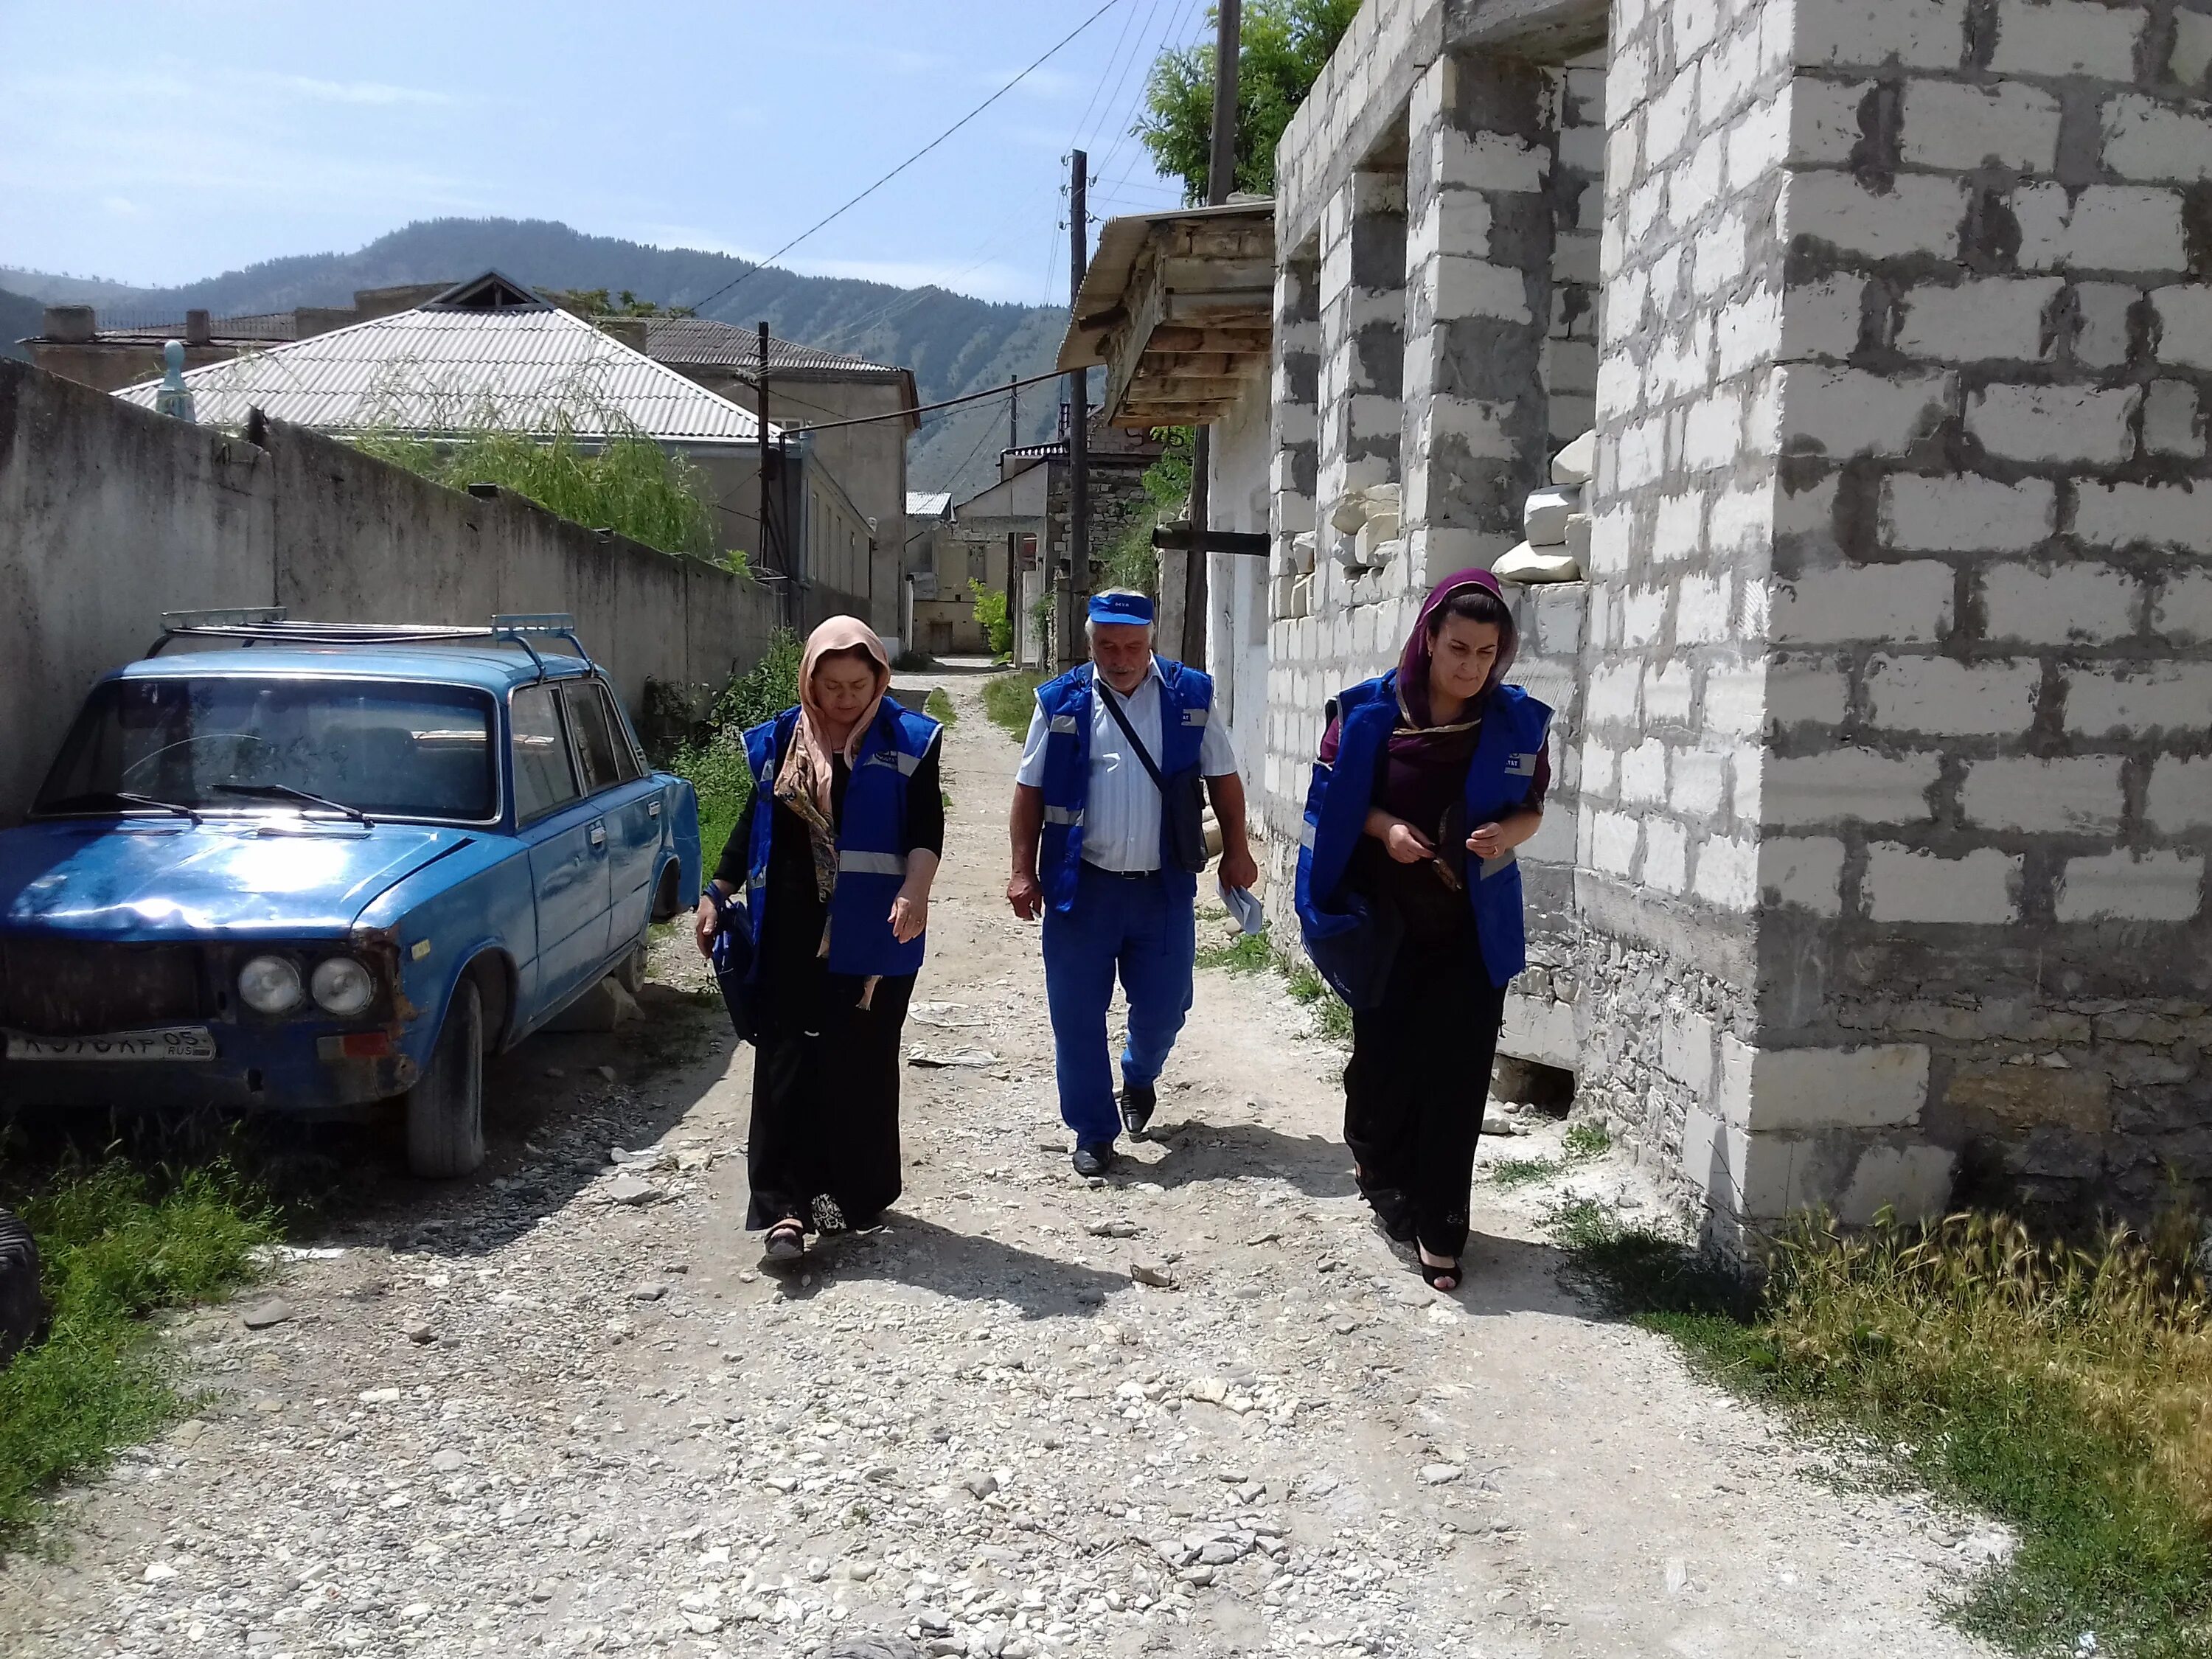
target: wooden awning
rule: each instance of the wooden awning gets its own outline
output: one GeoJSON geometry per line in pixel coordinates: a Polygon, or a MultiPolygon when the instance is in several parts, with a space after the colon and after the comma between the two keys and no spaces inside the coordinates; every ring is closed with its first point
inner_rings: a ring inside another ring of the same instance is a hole
{"type": "Polygon", "coordinates": [[[1263,201],[1117,218],[1106,222],[1080,291],[1057,365],[1065,371],[1103,364],[1108,368],[1104,416],[1115,426],[1134,428],[1212,424],[1269,372],[1274,278],[1273,203],[1263,201]]]}

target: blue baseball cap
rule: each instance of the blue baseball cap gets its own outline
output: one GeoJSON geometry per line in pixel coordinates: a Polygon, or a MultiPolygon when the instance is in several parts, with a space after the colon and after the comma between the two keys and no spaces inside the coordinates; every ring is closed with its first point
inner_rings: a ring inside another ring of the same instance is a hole
{"type": "Polygon", "coordinates": [[[1088,605],[1088,619],[1094,623],[1131,625],[1150,625],[1156,620],[1153,601],[1139,593],[1100,593],[1091,597],[1088,605]]]}

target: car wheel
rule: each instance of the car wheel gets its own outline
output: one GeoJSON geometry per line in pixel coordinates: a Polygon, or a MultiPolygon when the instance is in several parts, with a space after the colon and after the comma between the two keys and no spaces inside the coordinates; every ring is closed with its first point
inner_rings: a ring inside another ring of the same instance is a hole
{"type": "Polygon", "coordinates": [[[613,972],[621,986],[634,997],[641,993],[647,978],[647,946],[645,939],[641,939],[623,957],[613,972]]]}
{"type": "Polygon", "coordinates": [[[11,1212],[0,1209],[0,1366],[4,1366],[16,1352],[39,1339],[46,1324],[47,1310],[40,1287],[40,1259],[33,1237],[27,1226],[11,1212]]]}
{"type": "Polygon", "coordinates": [[[485,1158],[483,1124],[483,1013],[480,991],[473,978],[464,978],[456,988],[421,1080],[406,1096],[407,1152],[410,1171],[419,1177],[439,1179],[462,1176],[474,1171],[485,1158]]]}

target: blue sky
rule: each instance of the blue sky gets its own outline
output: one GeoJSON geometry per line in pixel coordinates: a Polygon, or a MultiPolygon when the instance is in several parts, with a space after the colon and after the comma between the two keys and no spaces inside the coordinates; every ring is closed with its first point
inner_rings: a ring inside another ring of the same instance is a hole
{"type": "MultiPolygon", "coordinates": [[[[758,257],[774,250],[957,118],[1094,10],[1101,0],[732,0],[723,4],[438,3],[276,3],[274,0],[0,0],[0,264],[153,285],[187,281],[276,256],[354,248],[416,217],[496,216],[556,218],[587,232],[758,257]]],[[[1116,0],[1106,14],[1021,85],[912,169],[780,262],[803,270],[945,286],[995,300],[1065,301],[1064,155],[1079,141],[1091,153],[1097,216],[1174,204],[1180,198],[1127,133],[1156,51],[1206,37],[1206,0],[1116,0]]]]}

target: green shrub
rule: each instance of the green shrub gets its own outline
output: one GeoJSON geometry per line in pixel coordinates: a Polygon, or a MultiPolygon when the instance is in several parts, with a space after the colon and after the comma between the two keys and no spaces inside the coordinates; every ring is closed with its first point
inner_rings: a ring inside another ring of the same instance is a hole
{"type": "Polygon", "coordinates": [[[981,580],[970,578],[969,586],[974,598],[974,616],[978,623],[984,629],[989,650],[994,657],[1006,657],[1012,649],[1012,625],[1007,595],[1004,590],[988,587],[981,580]]]}
{"type": "Polygon", "coordinates": [[[743,733],[798,703],[798,673],[804,657],[804,644],[794,632],[778,629],[753,667],[732,680],[718,698],[709,720],[709,734],[703,742],[683,744],[670,757],[667,769],[691,782],[698,797],[703,879],[710,874],[752,793],[752,778],[743,745],[743,733]]]}

